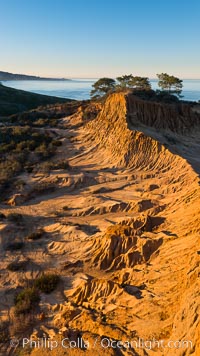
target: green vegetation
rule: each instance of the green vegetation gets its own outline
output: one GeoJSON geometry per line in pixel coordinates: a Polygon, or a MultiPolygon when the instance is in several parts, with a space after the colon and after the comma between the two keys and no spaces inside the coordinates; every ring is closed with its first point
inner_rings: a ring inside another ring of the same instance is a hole
{"type": "MultiPolygon", "coordinates": [[[[16,127],[0,127],[0,132],[0,190],[5,188],[9,186],[10,180],[17,174],[22,172],[26,170],[30,172],[32,167],[36,163],[49,158],[55,153],[58,142],[54,143],[54,139],[47,134],[43,134],[39,132],[28,126],[22,127],[14,126],[16,127]]],[[[59,146],[61,143],[59,140],[59,146]]]]}
{"type": "Polygon", "coordinates": [[[33,188],[32,195],[30,196],[34,197],[38,195],[44,194],[48,194],[54,192],[55,190],[56,185],[54,183],[48,182],[41,182],[40,184],[40,182],[35,185],[34,186],[34,190],[33,188]]]}
{"type": "Polygon", "coordinates": [[[46,173],[48,173],[53,170],[68,170],[72,168],[67,160],[60,160],[56,162],[49,162],[47,161],[43,163],[38,167],[38,171],[46,173]]]}
{"type": "Polygon", "coordinates": [[[40,142],[40,138],[35,136],[30,133],[29,134],[29,129],[25,130],[26,129],[19,129],[20,132],[16,132],[19,130],[16,128],[12,128],[6,129],[8,128],[4,129],[1,129],[0,134],[1,143],[0,150],[1,154],[12,152],[19,153],[21,152],[34,150],[41,146],[42,139],[40,142]]]}
{"type": "Polygon", "coordinates": [[[49,96],[32,93],[24,91],[11,88],[5,86],[0,83],[0,117],[7,116],[24,111],[33,109],[38,107],[42,105],[54,104],[59,103],[65,103],[70,101],[72,100],[49,96]]]}
{"type": "MultiPolygon", "coordinates": [[[[32,287],[29,287],[22,290],[15,296],[14,302],[15,306],[15,310],[14,311],[16,316],[22,315],[23,314],[27,314],[36,309],[34,308],[38,307],[38,305],[40,301],[40,292],[46,293],[50,293],[55,290],[57,286],[60,279],[58,275],[54,274],[43,274],[42,276],[36,279],[33,283],[32,287]]],[[[18,266],[15,262],[14,264],[10,264],[7,268],[13,271],[17,271],[18,270],[18,266]]]]}
{"type": "Polygon", "coordinates": [[[12,262],[7,265],[7,269],[10,271],[14,272],[22,270],[24,270],[25,264],[26,266],[26,261],[14,261],[12,262]]]}
{"type": "Polygon", "coordinates": [[[6,248],[6,250],[12,251],[21,250],[23,248],[24,244],[22,241],[15,241],[10,243],[9,243],[6,248]]]}
{"type": "Polygon", "coordinates": [[[151,85],[149,79],[150,78],[145,77],[133,76],[131,73],[130,75],[126,75],[119,77],[117,77],[117,81],[119,82],[119,88],[129,88],[139,90],[151,90],[151,85]]]}
{"type": "Polygon", "coordinates": [[[144,77],[134,76],[131,74],[127,75],[124,75],[120,77],[117,77],[117,83],[114,79],[108,78],[102,78],[93,84],[93,88],[94,88],[91,92],[91,96],[93,99],[97,99],[102,97],[111,92],[119,90],[129,89],[134,90],[147,91],[151,90],[151,85],[149,79],[150,78],[144,77]]]}
{"type": "Polygon", "coordinates": [[[7,215],[7,219],[10,221],[19,225],[23,222],[23,218],[22,214],[16,213],[11,213],[7,215]]]}
{"type": "Polygon", "coordinates": [[[140,98],[143,100],[155,102],[166,103],[171,104],[179,102],[179,98],[177,96],[167,92],[168,91],[154,90],[137,90],[135,89],[132,93],[139,98],[140,98]]]}
{"type": "Polygon", "coordinates": [[[4,119],[7,123],[24,126],[27,125],[33,127],[41,128],[46,127],[54,127],[60,124],[58,119],[74,114],[80,106],[80,102],[73,100],[67,100],[66,98],[65,103],[53,104],[49,104],[44,106],[40,106],[35,109],[28,111],[24,111],[10,116],[4,119]]]}
{"type": "Polygon", "coordinates": [[[157,74],[159,80],[158,82],[158,86],[164,91],[166,91],[170,94],[175,94],[179,95],[181,94],[183,85],[181,80],[175,76],[169,75],[166,73],[160,73],[162,74],[157,74]]]}
{"type": "Polygon", "coordinates": [[[46,293],[50,293],[54,290],[55,290],[57,286],[60,279],[58,275],[54,274],[43,274],[42,276],[38,278],[35,282],[35,287],[39,289],[41,292],[46,293]]]}
{"type": "Polygon", "coordinates": [[[111,78],[105,78],[107,77],[103,78],[102,78],[96,81],[92,86],[94,88],[91,92],[91,97],[95,99],[99,98],[110,92],[114,89],[115,89],[116,84],[115,80],[111,78]]]}
{"type": "Polygon", "coordinates": [[[151,85],[148,77],[144,77],[134,76],[132,80],[132,83],[131,84],[133,89],[136,90],[141,90],[146,91],[151,90],[151,85]]]}
{"type": "Polygon", "coordinates": [[[9,322],[7,321],[0,321],[0,344],[5,344],[8,340],[9,342],[10,337],[9,336],[9,322]]]}
{"type": "Polygon", "coordinates": [[[124,75],[120,77],[118,77],[116,78],[119,83],[119,88],[129,88],[131,87],[131,83],[133,78],[133,75],[131,74],[129,75],[124,75]]]}
{"type": "Polygon", "coordinates": [[[38,231],[33,232],[27,236],[27,239],[30,240],[37,240],[43,237],[44,233],[44,230],[41,228],[37,230],[38,231]]]}
{"type": "MultiPolygon", "coordinates": [[[[44,127],[50,128],[58,126],[62,128],[62,124],[60,118],[74,114],[81,105],[78,101],[63,99],[34,94],[10,88],[0,85],[0,115],[9,115],[1,118],[0,129],[0,188],[1,200],[7,198],[12,192],[13,187],[19,191],[23,191],[23,184],[17,186],[14,178],[19,174],[24,172],[31,173],[38,167],[40,163],[45,162],[51,166],[49,160],[55,153],[58,147],[62,145],[62,141],[56,138],[57,133],[52,130],[43,130],[44,127]],[[6,101],[9,111],[4,111],[4,105],[6,101]],[[19,107],[13,111],[12,106],[16,103],[19,107]],[[23,111],[34,107],[38,108],[30,111],[23,111]],[[14,111],[18,113],[10,115],[14,111]],[[37,105],[47,105],[39,107],[37,105]]],[[[69,169],[68,162],[57,162],[52,169],[69,169]]],[[[46,189],[47,187],[42,188],[46,189]]]]}
{"type": "Polygon", "coordinates": [[[42,146],[48,147],[52,141],[52,139],[50,136],[42,134],[34,130],[27,126],[23,127],[19,127],[15,126],[16,127],[2,127],[0,130],[0,153],[2,154],[11,152],[14,153],[27,152],[31,151],[32,152],[36,150],[39,152],[42,151],[42,146]]]}
{"type": "Polygon", "coordinates": [[[23,290],[17,294],[14,301],[15,307],[15,315],[17,315],[29,313],[34,310],[34,309],[38,304],[40,300],[40,298],[38,290],[34,287],[30,288],[27,288],[23,290]]]}
{"type": "Polygon", "coordinates": [[[69,207],[66,205],[61,208],[65,211],[68,211],[69,207]]]}
{"type": "Polygon", "coordinates": [[[133,76],[132,74],[126,75],[121,76],[116,78],[117,82],[113,79],[109,78],[102,78],[93,84],[93,88],[94,88],[91,92],[91,97],[94,99],[98,99],[102,97],[105,97],[108,93],[117,91],[126,90],[132,91],[133,94],[138,96],[145,100],[150,100],[154,101],[172,103],[178,101],[177,95],[180,96],[183,87],[182,80],[176,77],[169,75],[166,73],[162,73],[157,75],[159,80],[158,84],[161,89],[156,91],[152,90],[150,81],[148,77],[133,76]]]}

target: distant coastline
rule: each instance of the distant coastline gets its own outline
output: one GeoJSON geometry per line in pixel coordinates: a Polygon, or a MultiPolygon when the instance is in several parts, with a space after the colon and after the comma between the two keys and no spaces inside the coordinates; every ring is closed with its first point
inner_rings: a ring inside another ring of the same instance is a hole
{"type": "MultiPolygon", "coordinates": [[[[54,80],[6,80],[2,82],[5,86],[29,92],[51,96],[76,100],[86,100],[90,99],[90,93],[92,89],[93,83],[98,79],[80,78],[71,78],[68,80],[55,80],[55,77],[54,80]]],[[[183,81],[183,90],[182,94],[183,96],[183,100],[192,101],[200,101],[200,80],[196,79],[187,79],[183,81]]],[[[150,79],[151,85],[154,90],[158,89],[157,79],[150,79]]]]}
{"type": "Polygon", "coordinates": [[[0,72],[0,81],[15,80],[33,80],[56,81],[70,81],[70,79],[64,78],[52,78],[36,76],[21,74],[17,74],[1,71],[0,72]]]}

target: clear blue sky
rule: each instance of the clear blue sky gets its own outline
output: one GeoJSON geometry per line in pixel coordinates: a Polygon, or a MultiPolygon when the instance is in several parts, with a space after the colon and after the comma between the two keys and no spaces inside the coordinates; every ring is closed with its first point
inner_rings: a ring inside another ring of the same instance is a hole
{"type": "Polygon", "coordinates": [[[109,76],[114,77],[118,75],[130,73],[155,77],[156,73],[165,72],[176,75],[182,78],[200,78],[200,0],[194,0],[46,0],[0,0],[0,70],[18,73],[63,77],[90,77],[97,78],[103,76],[109,76]]]}

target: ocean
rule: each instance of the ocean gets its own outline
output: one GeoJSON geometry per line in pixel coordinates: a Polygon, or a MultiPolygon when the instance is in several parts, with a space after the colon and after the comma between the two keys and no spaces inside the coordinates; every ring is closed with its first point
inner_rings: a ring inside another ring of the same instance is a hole
{"type": "MultiPolygon", "coordinates": [[[[89,99],[92,85],[97,79],[73,79],[68,81],[43,81],[45,80],[33,81],[28,80],[20,81],[17,80],[13,81],[2,81],[2,84],[6,85],[6,86],[31,92],[64,98],[67,98],[80,100],[89,99]]],[[[187,79],[183,81],[184,86],[182,94],[184,100],[196,101],[200,100],[200,79],[187,79]]],[[[151,80],[152,88],[154,89],[158,88],[157,84],[157,80],[153,79],[151,80]]]]}

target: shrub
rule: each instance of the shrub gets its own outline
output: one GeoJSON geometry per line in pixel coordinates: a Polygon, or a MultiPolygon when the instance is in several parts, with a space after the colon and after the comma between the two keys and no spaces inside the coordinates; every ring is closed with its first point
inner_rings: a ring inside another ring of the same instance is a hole
{"type": "Polygon", "coordinates": [[[35,195],[36,194],[45,194],[50,193],[55,191],[55,185],[53,183],[49,182],[43,182],[39,183],[35,185],[31,194],[33,194],[34,197],[35,195]]]}
{"type": "Polygon", "coordinates": [[[59,140],[53,140],[52,143],[52,145],[57,147],[62,146],[62,142],[59,140]]]}
{"type": "Polygon", "coordinates": [[[25,244],[21,241],[17,241],[15,242],[11,242],[11,243],[7,245],[6,249],[12,251],[18,250],[22,249],[22,248],[24,245],[25,244]]]}
{"type": "Polygon", "coordinates": [[[9,332],[8,327],[9,329],[9,323],[5,321],[1,321],[0,324],[0,344],[5,344],[5,342],[9,340],[9,332]]]}
{"type": "Polygon", "coordinates": [[[20,179],[19,179],[15,181],[14,185],[17,189],[22,190],[23,188],[26,184],[26,182],[24,180],[20,179]]]}
{"type": "Polygon", "coordinates": [[[15,213],[10,213],[7,217],[9,221],[14,222],[18,224],[20,224],[23,220],[23,216],[21,214],[15,213]]]}
{"type": "MultiPolygon", "coordinates": [[[[19,127],[21,126],[14,126],[12,127],[0,127],[0,184],[1,194],[5,195],[5,184],[18,174],[26,170],[31,173],[32,169],[32,165],[35,161],[35,160],[39,161],[44,160],[52,156],[55,152],[58,145],[63,144],[59,140],[55,140],[55,144],[52,137],[46,133],[45,134],[38,131],[29,126],[19,127]]],[[[29,117],[27,117],[27,122],[30,122],[29,117]]]]}
{"type": "Polygon", "coordinates": [[[54,274],[43,274],[42,276],[38,278],[35,282],[35,287],[39,289],[41,292],[46,293],[50,293],[55,290],[58,284],[59,280],[60,280],[58,275],[54,274]]]}
{"type": "Polygon", "coordinates": [[[15,261],[12,262],[7,265],[7,269],[10,271],[14,272],[16,271],[23,270],[25,266],[26,262],[24,261],[19,262],[15,261]]]}
{"type": "Polygon", "coordinates": [[[57,170],[61,169],[65,170],[66,169],[70,169],[70,165],[68,161],[59,161],[57,162],[52,162],[52,166],[51,169],[57,170]]]}
{"type": "Polygon", "coordinates": [[[37,168],[33,171],[37,171],[35,172],[39,171],[44,173],[48,173],[49,174],[52,169],[52,162],[46,161],[42,164],[40,164],[38,168],[36,167],[37,168]]]}
{"type": "Polygon", "coordinates": [[[61,170],[66,170],[70,169],[70,165],[68,161],[64,161],[52,162],[47,161],[45,162],[39,166],[39,170],[45,173],[49,173],[52,170],[58,170],[63,169],[61,170]]]}
{"type": "MultiPolygon", "coordinates": [[[[32,313],[25,313],[23,314],[21,313],[12,315],[12,317],[9,322],[9,328],[8,333],[9,339],[12,337],[22,338],[26,335],[30,335],[33,331],[37,318],[37,314],[35,315],[32,313]]],[[[18,348],[17,356],[22,356],[21,350],[18,348]]],[[[23,355],[26,356],[31,354],[24,348],[23,350],[26,351],[23,355]]]]}
{"type": "Polygon", "coordinates": [[[33,287],[34,288],[26,288],[16,295],[14,302],[15,306],[15,315],[25,314],[28,313],[35,308],[38,304],[40,300],[40,298],[39,293],[37,289],[33,287]]]}
{"type": "Polygon", "coordinates": [[[70,208],[66,205],[67,206],[63,206],[63,210],[66,211],[70,208]]]}
{"type": "Polygon", "coordinates": [[[41,228],[37,230],[38,231],[33,232],[27,236],[27,239],[30,240],[37,240],[41,238],[44,234],[44,230],[41,228]]]}
{"type": "Polygon", "coordinates": [[[47,120],[42,118],[38,118],[40,119],[35,120],[33,124],[35,125],[33,126],[36,126],[43,127],[47,125],[47,120]]]}
{"type": "Polygon", "coordinates": [[[32,173],[34,168],[34,166],[30,165],[26,165],[24,168],[27,173],[32,173]]]}

